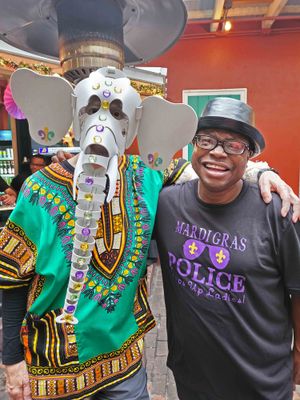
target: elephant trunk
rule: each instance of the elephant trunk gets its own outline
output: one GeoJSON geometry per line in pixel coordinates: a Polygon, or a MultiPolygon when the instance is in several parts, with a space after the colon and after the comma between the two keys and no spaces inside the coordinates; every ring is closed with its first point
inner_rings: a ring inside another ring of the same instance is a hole
{"type": "Polygon", "coordinates": [[[95,128],[93,128],[88,131],[83,142],[82,150],[79,156],[75,169],[74,180],[77,184],[78,189],[77,198],[77,205],[75,211],[76,218],[74,243],[71,261],[71,271],[62,314],[56,318],[57,322],[62,323],[66,322],[72,324],[77,324],[78,320],[74,315],[76,310],[85,279],[95,243],[95,238],[98,228],[98,221],[100,217],[100,209],[106,200],[110,201],[115,192],[117,177],[118,153],[118,149],[110,129],[104,128],[101,137],[95,128]],[[108,187],[108,194],[104,191],[108,187]]]}

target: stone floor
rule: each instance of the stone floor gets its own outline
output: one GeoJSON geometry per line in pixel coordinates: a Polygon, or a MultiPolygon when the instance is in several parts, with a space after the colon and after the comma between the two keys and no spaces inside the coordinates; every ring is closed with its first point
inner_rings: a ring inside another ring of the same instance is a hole
{"type": "Polygon", "coordinates": [[[164,302],[162,280],[160,266],[151,266],[149,271],[151,278],[149,302],[157,323],[156,327],[146,335],[145,346],[145,361],[147,370],[149,386],[149,391],[151,394],[151,400],[177,400],[176,388],[172,373],[166,366],[167,351],[166,320],[166,314],[164,302]]]}

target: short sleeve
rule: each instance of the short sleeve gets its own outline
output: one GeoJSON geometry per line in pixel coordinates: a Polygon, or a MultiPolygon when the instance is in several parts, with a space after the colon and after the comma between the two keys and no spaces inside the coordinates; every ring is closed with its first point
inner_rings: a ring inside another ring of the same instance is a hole
{"type": "Polygon", "coordinates": [[[298,221],[295,225],[291,220],[283,233],[281,240],[279,244],[279,263],[282,268],[282,272],[284,279],[286,287],[290,294],[300,295],[300,224],[298,221]]]}
{"type": "Polygon", "coordinates": [[[29,220],[32,226],[35,222],[29,219],[33,217],[32,212],[24,200],[23,196],[21,195],[14,210],[0,234],[0,288],[7,289],[29,285],[34,274],[35,270],[35,265],[37,254],[36,246],[30,239],[24,224],[29,220]]]}

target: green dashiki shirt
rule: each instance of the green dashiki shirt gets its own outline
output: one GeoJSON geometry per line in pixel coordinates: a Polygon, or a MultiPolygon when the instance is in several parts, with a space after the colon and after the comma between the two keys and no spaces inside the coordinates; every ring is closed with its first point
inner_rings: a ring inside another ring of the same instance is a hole
{"type": "Polygon", "coordinates": [[[144,334],[154,326],[155,322],[148,305],[145,276],[147,255],[157,207],[158,196],[164,182],[172,183],[186,166],[175,160],[164,174],[148,169],[138,156],[121,156],[119,162],[119,173],[116,192],[112,202],[103,206],[96,236],[96,243],[86,280],[75,315],[79,321],[77,325],[57,324],[55,319],[62,311],[69,277],[75,221],[74,216],[76,203],[72,198],[73,171],[68,163],[53,164],[27,178],[18,199],[17,204],[0,236],[0,288],[11,289],[29,284],[28,308],[21,330],[21,336],[28,368],[33,399],[81,399],[112,384],[122,381],[137,371],[141,365],[144,334]]]}

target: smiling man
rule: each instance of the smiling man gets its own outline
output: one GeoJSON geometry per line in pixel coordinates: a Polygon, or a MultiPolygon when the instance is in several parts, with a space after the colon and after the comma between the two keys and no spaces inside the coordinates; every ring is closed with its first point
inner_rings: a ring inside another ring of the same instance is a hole
{"type": "Polygon", "coordinates": [[[155,231],[162,266],[167,312],[167,323],[169,350],[168,364],[174,374],[180,400],[292,400],[293,383],[300,384],[300,225],[293,223],[291,212],[286,219],[280,216],[280,199],[274,194],[271,204],[265,204],[261,198],[257,185],[242,180],[248,159],[260,153],[265,147],[264,137],[254,126],[254,115],[252,109],[243,102],[228,98],[217,98],[208,103],[198,123],[198,129],[193,141],[194,145],[192,164],[199,178],[183,184],[163,189],[160,196],[155,231]],[[294,346],[291,352],[293,331],[294,327],[294,346]]]}

